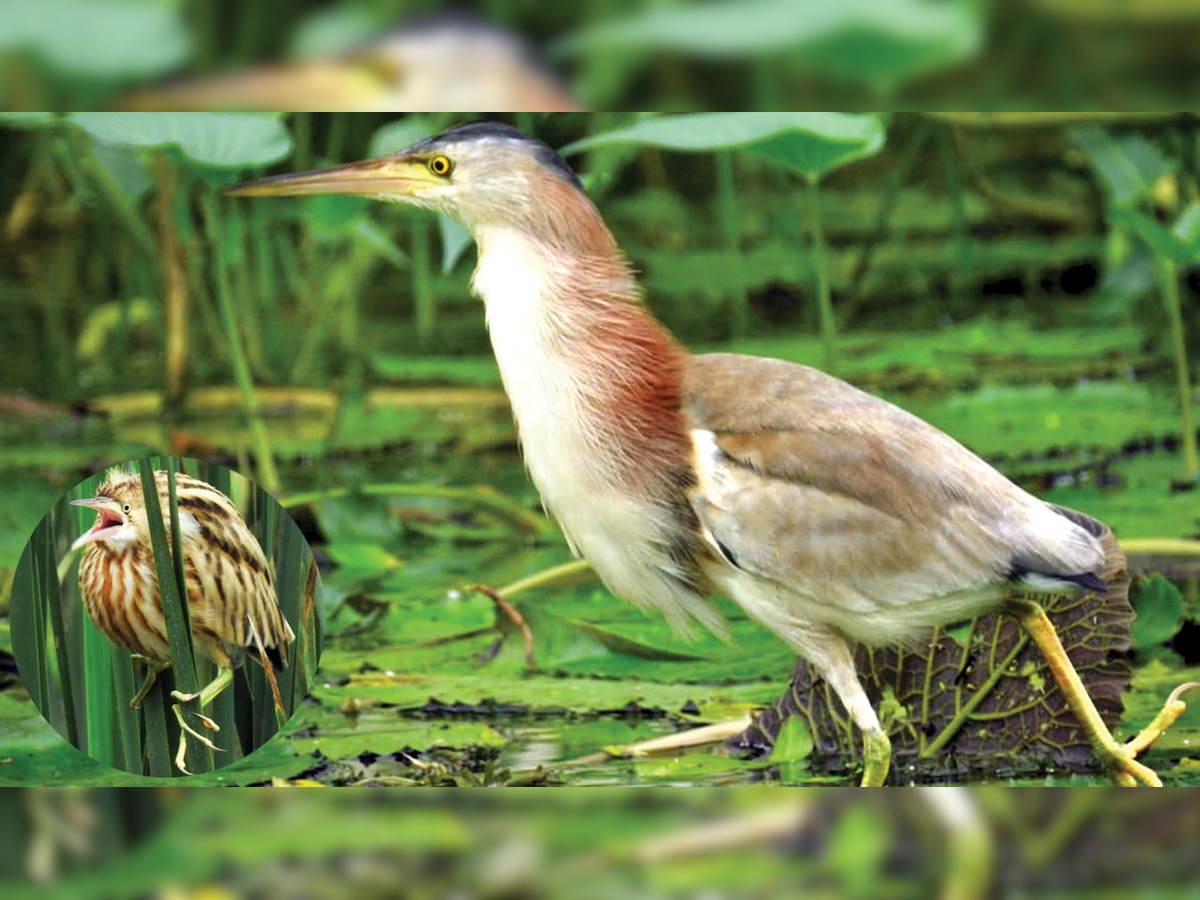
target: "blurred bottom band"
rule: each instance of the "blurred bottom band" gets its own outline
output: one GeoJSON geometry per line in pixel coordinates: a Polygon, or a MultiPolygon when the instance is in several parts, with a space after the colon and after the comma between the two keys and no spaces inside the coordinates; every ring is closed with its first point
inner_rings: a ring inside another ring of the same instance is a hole
{"type": "Polygon", "coordinates": [[[0,893],[4,896],[206,897],[265,897],[484,896],[681,896],[704,888],[722,896],[761,896],[780,888],[851,897],[931,897],[1128,896],[1131,889],[1156,888],[1154,896],[1184,896],[1199,880],[1200,805],[1187,789],[1137,793],[1105,789],[1037,790],[942,788],[880,791],[755,789],[490,791],[353,789],[328,790],[62,789],[15,789],[0,794],[0,893]]]}

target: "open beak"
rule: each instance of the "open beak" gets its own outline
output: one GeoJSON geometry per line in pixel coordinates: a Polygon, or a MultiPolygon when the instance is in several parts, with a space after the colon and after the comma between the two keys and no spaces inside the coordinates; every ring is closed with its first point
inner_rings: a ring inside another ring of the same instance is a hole
{"type": "Polygon", "coordinates": [[[428,171],[423,162],[396,156],[392,156],[306,172],[269,177],[228,188],[224,193],[239,196],[298,196],[328,194],[339,194],[400,199],[413,195],[419,190],[442,182],[428,171]]]}
{"type": "Polygon", "coordinates": [[[93,527],[78,538],[71,546],[72,551],[101,539],[112,530],[128,525],[128,520],[117,501],[107,497],[98,497],[71,501],[71,505],[95,509],[97,513],[97,520],[93,527]]]}

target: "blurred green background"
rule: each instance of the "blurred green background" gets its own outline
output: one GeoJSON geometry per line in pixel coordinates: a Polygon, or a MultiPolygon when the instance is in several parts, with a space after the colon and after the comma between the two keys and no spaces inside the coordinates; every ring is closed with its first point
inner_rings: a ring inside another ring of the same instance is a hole
{"type": "Polygon", "coordinates": [[[865,792],[745,790],[496,792],[276,791],[209,792],[159,788],[145,791],[84,790],[7,792],[0,796],[0,889],[13,900],[88,897],[129,898],[364,898],[389,897],[571,898],[753,898],[798,896],[850,900],[1017,898],[1187,898],[1195,896],[1197,808],[1189,792],[1019,791],[996,789],[865,792]]]}
{"type": "MultiPolygon", "coordinates": [[[[603,0],[550,4],[536,0],[480,0],[456,4],[456,34],[478,34],[480,23],[528,45],[540,66],[558,73],[559,94],[588,109],[733,110],[868,108],[923,109],[1191,109],[1200,81],[1195,61],[1200,15],[1190,0],[1008,0],[842,0],[603,0]]],[[[249,4],[226,0],[5,0],[5,29],[0,30],[0,110],[105,108],[149,101],[142,90],[196,85],[197,81],[282,63],[304,83],[283,101],[263,106],[246,89],[205,94],[220,107],[365,110],[566,109],[536,101],[464,102],[458,88],[479,91],[479,47],[460,54],[441,42],[435,55],[409,40],[444,10],[439,0],[270,0],[249,4]]],[[[549,96],[539,78],[523,79],[502,61],[523,56],[484,53],[519,97],[549,96]]],[[[176,91],[164,109],[195,109],[201,94],[176,91]]]]}
{"type": "MultiPolygon", "coordinates": [[[[663,622],[615,601],[584,573],[557,570],[570,556],[524,475],[478,302],[468,292],[473,249],[454,225],[416,211],[344,198],[247,202],[216,191],[246,177],[387,153],[464,115],[83,114],[5,117],[0,133],[1,333],[0,566],[6,587],[25,542],[46,510],[70,487],[109,463],[163,451],[231,464],[278,496],[319,551],[330,619],[321,676],[282,740],[205,780],[252,784],[278,775],[338,784],[719,783],[775,778],[809,784],[848,777],[807,758],[812,742],[752,763],[719,751],[671,759],[586,761],[594,751],[745,713],[780,696],[792,658],[783,644],[726,604],[734,642],[679,640],[663,622]],[[481,584],[508,597],[533,641],[482,591],[481,584]]],[[[1194,448],[1194,397],[1189,380],[1200,341],[1200,160],[1192,115],[741,114],[653,117],[618,112],[502,116],[565,152],[641,275],[650,308],[691,347],[770,355],[820,365],[925,417],[1044,497],[1107,521],[1129,551],[1138,613],[1127,729],[1141,727],[1175,684],[1197,676],[1199,606],[1194,448]]],[[[8,783],[125,783],[58,742],[14,682],[0,697],[8,783]]],[[[1153,761],[1173,784],[1193,784],[1199,718],[1193,709],[1158,747],[1153,761]]]]}

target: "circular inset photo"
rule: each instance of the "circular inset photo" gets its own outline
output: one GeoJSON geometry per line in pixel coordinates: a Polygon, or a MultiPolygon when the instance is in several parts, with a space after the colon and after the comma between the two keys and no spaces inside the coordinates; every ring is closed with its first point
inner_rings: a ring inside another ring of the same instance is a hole
{"type": "Polygon", "coordinates": [[[12,639],[19,673],[38,709],[56,730],[87,755],[114,768],[155,777],[211,771],[243,758],[274,736],[300,704],[317,669],[324,612],[316,562],[297,525],[273,497],[239,474],[216,464],[174,457],[153,457],[113,467],[80,483],[46,514],[24,551],[15,574],[11,608],[12,639]]]}

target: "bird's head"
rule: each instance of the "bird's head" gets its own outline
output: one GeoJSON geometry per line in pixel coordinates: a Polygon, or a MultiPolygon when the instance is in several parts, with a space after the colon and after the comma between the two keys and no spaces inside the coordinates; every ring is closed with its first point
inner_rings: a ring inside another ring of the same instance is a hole
{"type": "Polygon", "coordinates": [[[97,517],[94,525],[74,542],[71,549],[75,550],[93,543],[111,552],[120,553],[136,542],[148,537],[147,517],[140,479],[133,476],[112,476],[98,489],[95,497],[70,501],[72,505],[96,510],[97,517]]]}
{"type": "Polygon", "coordinates": [[[289,196],[337,194],[364,196],[441,211],[460,221],[476,235],[489,226],[500,225],[520,228],[556,240],[561,232],[570,230],[569,210],[581,207],[593,209],[572,169],[550,147],[509,126],[492,122],[479,122],[459,126],[386,157],[319,170],[262,179],[231,188],[227,193],[242,196],[289,196]]]}

